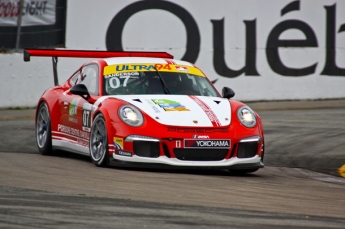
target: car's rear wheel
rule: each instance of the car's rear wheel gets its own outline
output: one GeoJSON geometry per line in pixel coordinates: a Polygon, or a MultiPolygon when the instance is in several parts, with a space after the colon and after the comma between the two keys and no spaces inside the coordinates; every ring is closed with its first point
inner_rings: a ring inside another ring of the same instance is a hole
{"type": "Polygon", "coordinates": [[[48,107],[46,103],[42,102],[39,106],[38,113],[37,111],[36,118],[36,126],[35,131],[36,137],[36,141],[38,148],[39,152],[43,155],[47,155],[52,153],[52,142],[51,123],[50,116],[48,107]]]}
{"type": "Polygon", "coordinates": [[[105,120],[102,114],[98,114],[94,120],[91,129],[89,145],[90,151],[90,156],[93,163],[97,166],[107,166],[108,162],[108,147],[107,130],[105,120]]]}

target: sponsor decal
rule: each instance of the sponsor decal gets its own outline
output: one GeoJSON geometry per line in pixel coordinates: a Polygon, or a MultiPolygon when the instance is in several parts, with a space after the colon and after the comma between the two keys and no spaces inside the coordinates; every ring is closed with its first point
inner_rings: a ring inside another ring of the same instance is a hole
{"type": "Polygon", "coordinates": [[[157,107],[157,105],[150,100],[148,99],[144,100],[149,104],[154,111],[156,113],[160,113],[160,111],[157,107]]]}
{"type": "Polygon", "coordinates": [[[138,72],[148,71],[152,71],[157,72],[155,71],[170,72],[188,72],[195,75],[205,77],[205,76],[197,67],[193,66],[176,66],[172,64],[120,64],[116,65],[112,65],[106,66],[104,68],[103,75],[107,78],[117,76],[128,76],[124,73],[130,74],[128,75],[131,76],[135,74],[138,74],[138,72]]]}
{"type": "Polygon", "coordinates": [[[200,138],[205,139],[209,139],[209,136],[207,135],[193,135],[193,138],[200,138]]]}
{"type": "Polygon", "coordinates": [[[114,144],[115,149],[123,149],[123,138],[119,138],[115,137],[113,138],[114,144]]]}
{"type": "Polygon", "coordinates": [[[165,99],[152,99],[153,102],[158,105],[166,111],[191,111],[188,109],[183,105],[176,101],[165,99]]]}
{"type": "Polygon", "coordinates": [[[185,72],[189,72],[188,68],[185,66],[175,66],[176,70],[179,71],[185,72]]]}
{"type": "Polygon", "coordinates": [[[214,139],[210,140],[209,138],[208,140],[202,139],[204,140],[196,139],[186,139],[185,138],[184,143],[185,148],[230,148],[230,140],[218,139],[214,139]]]}
{"type": "Polygon", "coordinates": [[[176,140],[176,148],[181,148],[181,141],[180,140],[176,140]]]}
{"type": "Polygon", "coordinates": [[[117,153],[116,154],[123,156],[132,157],[132,152],[120,150],[119,150],[115,152],[117,153]]]}
{"type": "MultiPolygon", "coordinates": [[[[107,78],[105,79],[109,78],[122,76],[139,76],[139,72],[125,72],[123,73],[115,73],[107,75],[104,75],[104,78],[107,78]]],[[[138,77],[134,77],[136,78],[138,77]]]]}
{"type": "Polygon", "coordinates": [[[90,133],[73,128],[64,125],[58,124],[58,132],[59,132],[71,135],[75,137],[79,137],[87,140],[89,139],[90,133]]]}
{"type": "Polygon", "coordinates": [[[72,116],[73,116],[77,115],[77,106],[80,99],[81,98],[74,98],[71,102],[69,106],[69,115],[72,116]]]}
{"type": "Polygon", "coordinates": [[[200,133],[198,134],[205,133],[228,133],[229,131],[228,129],[222,128],[182,128],[168,127],[168,132],[186,133],[200,133]]]}
{"type": "Polygon", "coordinates": [[[78,123],[78,119],[71,117],[70,118],[69,116],[68,121],[75,123],[78,123]]]}

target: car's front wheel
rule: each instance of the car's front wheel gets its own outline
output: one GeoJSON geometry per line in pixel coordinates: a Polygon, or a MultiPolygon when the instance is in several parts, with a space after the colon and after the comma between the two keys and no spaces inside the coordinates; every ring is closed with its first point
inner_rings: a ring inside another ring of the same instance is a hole
{"type": "Polygon", "coordinates": [[[52,153],[52,142],[51,123],[50,116],[48,107],[46,103],[42,102],[39,106],[36,116],[36,126],[35,131],[36,137],[36,141],[38,148],[39,152],[43,155],[47,155],[52,153]]]}
{"type": "Polygon", "coordinates": [[[102,114],[98,114],[94,120],[91,129],[89,145],[90,151],[90,156],[93,163],[97,166],[107,166],[108,162],[108,147],[107,132],[106,123],[104,118],[102,114]]]}

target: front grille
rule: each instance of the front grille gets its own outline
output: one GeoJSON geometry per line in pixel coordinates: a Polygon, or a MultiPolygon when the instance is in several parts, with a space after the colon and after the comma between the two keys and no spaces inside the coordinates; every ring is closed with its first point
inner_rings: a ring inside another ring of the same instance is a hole
{"type": "Polygon", "coordinates": [[[173,149],[174,153],[177,159],[181,160],[190,161],[218,161],[223,160],[226,156],[229,150],[225,149],[177,149],[173,149]]]}
{"type": "Polygon", "coordinates": [[[159,142],[140,141],[133,141],[133,146],[134,152],[137,156],[144,157],[149,157],[154,158],[159,157],[160,154],[159,149],[159,142]]]}
{"type": "Polygon", "coordinates": [[[250,158],[255,156],[257,152],[258,146],[258,142],[241,142],[243,143],[239,143],[238,148],[237,157],[240,158],[250,158]]]}

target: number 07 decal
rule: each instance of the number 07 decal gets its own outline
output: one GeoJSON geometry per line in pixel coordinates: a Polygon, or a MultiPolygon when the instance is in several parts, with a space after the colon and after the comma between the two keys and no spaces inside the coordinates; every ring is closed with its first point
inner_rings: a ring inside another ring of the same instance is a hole
{"type": "Polygon", "coordinates": [[[91,116],[90,114],[91,114],[90,110],[87,110],[83,109],[82,118],[82,130],[85,131],[90,132],[91,128],[90,130],[91,116]]]}
{"type": "Polygon", "coordinates": [[[130,77],[130,75],[125,75],[127,76],[121,76],[118,78],[116,77],[110,78],[109,82],[110,86],[110,87],[115,89],[121,86],[121,82],[120,82],[119,78],[121,79],[125,79],[123,83],[123,87],[126,87],[127,85],[128,80],[130,77]]]}

